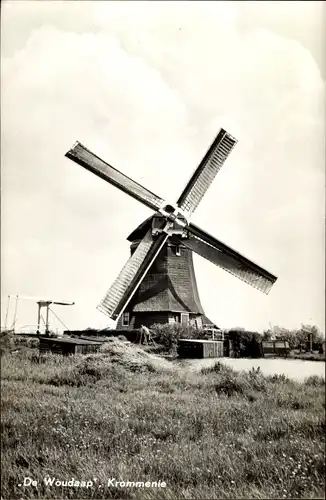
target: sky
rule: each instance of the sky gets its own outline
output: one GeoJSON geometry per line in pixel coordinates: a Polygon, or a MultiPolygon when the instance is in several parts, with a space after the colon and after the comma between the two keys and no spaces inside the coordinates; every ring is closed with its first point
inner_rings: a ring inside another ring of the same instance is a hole
{"type": "MultiPolygon", "coordinates": [[[[52,308],[69,329],[109,326],[113,322],[95,309],[129,256],[128,234],[150,214],[151,210],[64,157],[77,139],[109,163],[164,198],[175,201],[221,127],[238,138],[238,144],[212,184],[191,221],[279,277],[268,297],[196,255],[194,261],[199,292],[206,315],[222,328],[239,326],[260,331],[273,325],[294,328],[313,323],[324,331],[325,80],[325,2],[225,2],[51,1],[5,0],[2,4],[1,29],[1,176],[2,180],[1,269],[1,301],[3,326],[8,294],[76,301],[74,306],[52,308]]],[[[36,324],[37,308],[35,301],[20,301],[18,306],[17,327],[36,324]]],[[[51,327],[61,329],[56,318],[51,327]]],[[[14,316],[10,310],[8,323],[14,316]]]]}

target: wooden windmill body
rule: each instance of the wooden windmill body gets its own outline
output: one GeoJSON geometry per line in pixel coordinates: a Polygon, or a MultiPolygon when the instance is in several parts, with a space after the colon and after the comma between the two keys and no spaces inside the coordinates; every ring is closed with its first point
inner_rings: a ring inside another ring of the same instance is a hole
{"type": "Polygon", "coordinates": [[[189,221],[191,216],[235,145],[237,141],[222,128],[213,143],[192,176],[175,205],[169,204],[163,199],[126,176],[105,162],[79,143],[66,153],[67,157],[120,189],[153,210],[154,214],[137,227],[128,237],[131,244],[131,256],[97,308],[117,322],[117,328],[138,328],[143,325],[150,326],[154,323],[170,323],[179,322],[199,327],[208,322],[199,298],[192,257],[193,251],[264,293],[268,293],[277,278],[273,275],[189,221]]]}
{"type": "MultiPolygon", "coordinates": [[[[182,242],[169,237],[157,256],[117,323],[117,329],[138,328],[142,325],[149,326],[159,323],[163,324],[180,322],[200,327],[204,323],[210,322],[205,316],[199,297],[194,269],[192,253],[182,242]]],[[[148,230],[156,223],[151,216],[126,238],[131,242],[130,249],[132,255],[148,230]]]]}

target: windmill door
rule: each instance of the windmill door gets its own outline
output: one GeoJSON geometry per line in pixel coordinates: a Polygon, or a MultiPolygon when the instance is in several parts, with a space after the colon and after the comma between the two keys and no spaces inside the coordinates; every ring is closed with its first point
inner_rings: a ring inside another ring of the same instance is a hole
{"type": "Polygon", "coordinates": [[[189,324],[189,313],[181,313],[180,321],[182,325],[188,326],[189,324]]]}

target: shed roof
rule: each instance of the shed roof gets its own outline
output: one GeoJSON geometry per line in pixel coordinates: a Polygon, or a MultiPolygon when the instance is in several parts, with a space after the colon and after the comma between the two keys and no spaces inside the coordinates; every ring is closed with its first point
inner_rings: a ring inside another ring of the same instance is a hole
{"type": "Polygon", "coordinates": [[[179,343],[187,342],[192,343],[208,343],[210,344],[215,343],[219,343],[224,341],[218,340],[200,339],[179,339],[179,343]]]}
{"type": "Polygon", "coordinates": [[[40,341],[44,340],[49,341],[53,343],[69,344],[82,345],[87,345],[92,344],[92,345],[96,344],[101,345],[101,342],[95,342],[87,340],[74,338],[64,338],[44,337],[40,337],[40,341]]]}

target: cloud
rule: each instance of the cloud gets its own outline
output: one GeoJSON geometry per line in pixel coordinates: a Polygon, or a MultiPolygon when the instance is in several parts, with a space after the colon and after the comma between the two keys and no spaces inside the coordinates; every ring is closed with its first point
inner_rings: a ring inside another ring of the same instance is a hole
{"type": "Polygon", "coordinates": [[[221,126],[226,128],[239,139],[239,143],[195,214],[194,221],[210,232],[281,276],[268,299],[198,257],[195,262],[203,305],[217,323],[227,327],[235,323],[262,329],[270,320],[287,326],[309,321],[310,317],[321,326],[323,322],[323,258],[320,250],[323,246],[324,118],[320,110],[324,102],[324,85],[317,66],[309,52],[297,42],[277,35],[257,25],[244,32],[239,26],[239,12],[235,3],[212,2],[170,3],[115,2],[68,3],[64,16],[59,17],[53,6],[49,17],[42,11],[42,25],[33,31],[22,49],[3,59],[2,111],[3,219],[3,288],[10,293],[62,295],[77,302],[69,313],[75,326],[104,325],[109,321],[93,309],[128,257],[129,250],[125,237],[150,213],[148,209],[66,159],[64,155],[77,139],[113,165],[160,195],[175,200],[221,126]]]}

